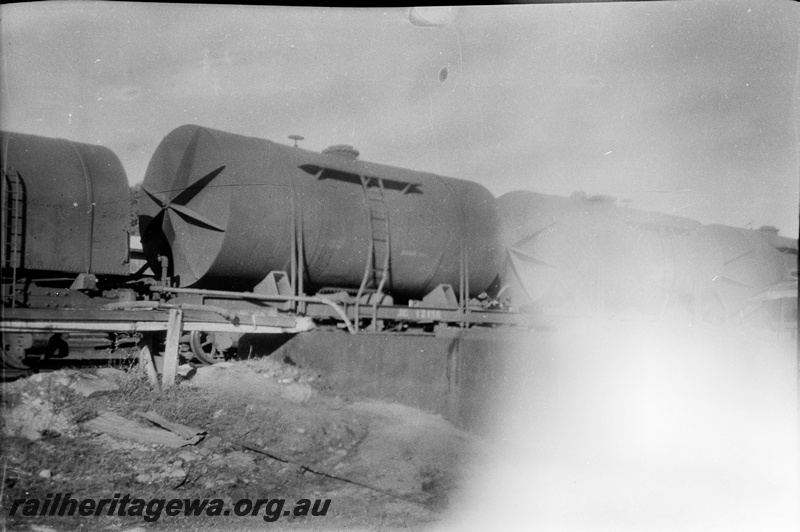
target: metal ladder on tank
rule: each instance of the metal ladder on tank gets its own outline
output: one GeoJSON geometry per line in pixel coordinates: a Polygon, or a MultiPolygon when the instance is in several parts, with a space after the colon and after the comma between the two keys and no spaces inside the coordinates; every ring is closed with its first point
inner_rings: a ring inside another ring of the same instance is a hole
{"type": "Polygon", "coordinates": [[[374,293],[372,305],[372,330],[377,330],[377,306],[390,275],[390,233],[389,216],[386,204],[384,187],[381,178],[361,175],[360,179],[369,210],[369,231],[371,236],[363,278],[356,297],[355,314],[355,329],[359,331],[359,313],[362,295],[369,293],[374,293]]]}
{"type": "Polygon", "coordinates": [[[2,267],[4,278],[10,270],[11,276],[11,294],[3,294],[3,298],[9,296],[11,300],[11,306],[14,307],[16,303],[16,293],[17,273],[22,264],[22,258],[24,211],[24,189],[22,181],[17,172],[13,170],[2,170],[2,239],[0,263],[2,267]]]}

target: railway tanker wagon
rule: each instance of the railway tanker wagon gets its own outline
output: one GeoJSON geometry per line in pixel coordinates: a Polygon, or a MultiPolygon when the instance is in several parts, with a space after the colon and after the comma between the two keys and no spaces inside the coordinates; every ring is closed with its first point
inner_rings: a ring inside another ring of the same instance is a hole
{"type": "Polygon", "coordinates": [[[106,147],[12,132],[0,132],[2,163],[2,225],[0,244],[2,271],[3,328],[2,341],[3,362],[6,366],[25,368],[21,363],[26,350],[38,343],[48,341],[49,334],[36,334],[11,328],[7,323],[21,317],[23,311],[31,319],[51,319],[59,309],[96,308],[109,300],[101,298],[121,283],[129,273],[129,248],[127,231],[129,218],[128,184],[124,169],[116,155],[106,147]]]}
{"type": "Polygon", "coordinates": [[[493,196],[483,187],[471,182],[357,160],[358,152],[348,146],[333,146],[320,153],[188,124],[168,133],[154,153],[143,184],[144,196],[140,210],[143,249],[154,271],[160,271],[166,256],[172,283],[184,287],[226,290],[251,290],[272,272],[291,272],[295,293],[312,294],[324,288],[342,288],[361,295],[378,292],[391,295],[395,303],[422,298],[440,285],[450,285],[458,296],[476,296],[493,284],[501,261],[493,196]]]}
{"type": "Polygon", "coordinates": [[[498,198],[498,210],[503,213],[502,226],[503,239],[508,250],[505,278],[516,305],[535,305],[554,313],[569,314],[608,313],[690,318],[713,322],[742,317],[761,295],[792,279],[786,257],[764,232],[717,225],[704,225],[686,218],[614,206],[612,198],[576,194],[569,198],[546,195],[527,191],[514,191],[498,198]]]}
{"type": "Polygon", "coordinates": [[[35,306],[28,298],[37,296],[37,290],[32,290],[29,283],[69,287],[81,274],[85,277],[79,282],[88,282],[86,276],[123,276],[128,274],[128,185],[124,170],[117,156],[106,147],[18,133],[0,132],[0,144],[2,148],[2,256],[4,305],[35,306]],[[20,284],[24,279],[29,285],[25,292],[20,284]]]}

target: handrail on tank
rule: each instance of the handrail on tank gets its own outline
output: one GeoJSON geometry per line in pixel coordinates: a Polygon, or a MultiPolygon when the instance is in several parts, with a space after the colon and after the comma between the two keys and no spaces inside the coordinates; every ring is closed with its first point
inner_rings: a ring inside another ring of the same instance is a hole
{"type": "Polygon", "coordinates": [[[350,333],[355,334],[356,332],[350,320],[342,307],[330,299],[316,296],[295,296],[258,294],[253,292],[246,292],[226,291],[199,289],[159,286],[151,286],[150,290],[154,292],[161,292],[180,293],[231,298],[270,301],[298,301],[324,304],[330,307],[341,317],[350,333]]]}

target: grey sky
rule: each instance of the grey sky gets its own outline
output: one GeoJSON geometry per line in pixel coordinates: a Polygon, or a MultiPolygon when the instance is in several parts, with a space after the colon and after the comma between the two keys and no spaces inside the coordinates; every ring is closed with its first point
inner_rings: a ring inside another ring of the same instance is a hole
{"type": "Polygon", "coordinates": [[[141,182],[149,158],[164,135],[181,124],[192,123],[288,143],[287,134],[304,134],[303,146],[317,151],[337,142],[355,145],[364,159],[478,181],[498,195],[517,188],[566,195],[578,190],[632,200],[630,206],[684,215],[705,222],[745,226],[776,225],[787,235],[797,235],[798,185],[798,44],[800,17],[796,3],[786,1],[726,2],[668,2],[482,6],[469,6],[431,14],[449,23],[428,28],[410,23],[408,9],[341,9],[118,3],[41,3],[0,6],[3,76],[0,125],[4,129],[106,145],[118,154],[132,182],[141,182]]]}

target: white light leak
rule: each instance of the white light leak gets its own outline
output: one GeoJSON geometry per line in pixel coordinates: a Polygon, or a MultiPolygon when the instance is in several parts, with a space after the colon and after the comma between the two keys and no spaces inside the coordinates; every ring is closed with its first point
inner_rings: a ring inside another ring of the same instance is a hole
{"type": "Polygon", "coordinates": [[[591,323],[563,326],[557,331],[535,333],[519,345],[509,373],[518,379],[508,383],[507,399],[497,404],[493,453],[484,462],[442,530],[648,531],[652,530],[711,531],[796,530],[797,485],[796,363],[792,340],[778,341],[774,336],[748,330],[598,319],[591,323]]]}

